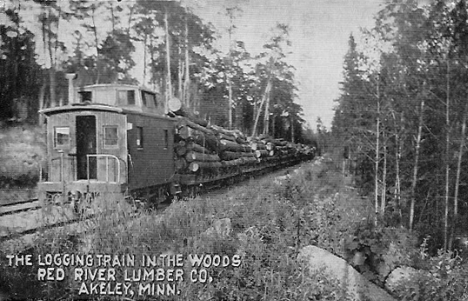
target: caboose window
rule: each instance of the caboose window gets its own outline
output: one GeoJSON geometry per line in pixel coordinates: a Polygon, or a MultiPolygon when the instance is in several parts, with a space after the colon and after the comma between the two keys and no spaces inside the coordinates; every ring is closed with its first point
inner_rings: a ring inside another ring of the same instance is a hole
{"type": "Polygon", "coordinates": [[[54,132],[54,146],[55,148],[60,147],[65,147],[69,146],[70,140],[70,131],[69,127],[55,127],[54,132]]]}
{"type": "Polygon", "coordinates": [[[92,92],[90,91],[80,91],[79,93],[81,98],[81,102],[92,101],[92,92]]]}
{"type": "Polygon", "coordinates": [[[152,108],[155,107],[157,107],[156,95],[153,93],[142,91],[142,99],[144,106],[152,108]]]}
{"type": "Polygon", "coordinates": [[[121,105],[135,105],[135,91],[133,90],[119,90],[118,93],[118,104],[121,105]]]}
{"type": "Polygon", "coordinates": [[[137,138],[136,143],[138,148],[143,148],[143,141],[144,143],[143,138],[143,127],[137,127],[137,138]]]}
{"type": "Polygon", "coordinates": [[[165,147],[163,148],[168,149],[169,145],[169,141],[168,130],[166,129],[164,129],[164,143],[165,147]]]}
{"type": "Polygon", "coordinates": [[[118,143],[118,133],[117,126],[104,126],[104,137],[103,142],[104,140],[104,146],[116,146],[118,143]]]}

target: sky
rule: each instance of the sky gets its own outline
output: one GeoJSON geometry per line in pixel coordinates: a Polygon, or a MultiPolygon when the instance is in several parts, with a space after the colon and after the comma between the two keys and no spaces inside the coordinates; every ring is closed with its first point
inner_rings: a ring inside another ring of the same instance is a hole
{"type": "MultiPolygon", "coordinates": [[[[254,55],[262,51],[262,45],[271,37],[271,29],[278,23],[283,23],[289,25],[292,45],[287,61],[296,68],[296,78],[298,90],[298,97],[295,101],[302,106],[304,113],[304,118],[314,130],[318,116],[326,127],[330,128],[334,113],[333,109],[340,94],[340,83],[343,78],[344,57],[347,51],[350,34],[354,35],[359,44],[360,28],[372,28],[374,24],[374,19],[378,11],[382,9],[386,0],[176,0],[191,9],[199,16],[207,22],[211,22],[217,30],[220,36],[217,48],[228,48],[227,29],[229,22],[225,8],[237,5],[243,10],[235,17],[234,22],[237,28],[233,35],[232,39],[244,41],[247,51],[254,55]]],[[[61,27],[63,35],[60,39],[64,41],[68,39],[71,49],[76,38],[71,35],[76,25],[61,22],[61,27]]],[[[40,28],[32,14],[26,15],[22,18],[29,24],[28,28],[40,36],[40,28]]],[[[104,37],[107,30],[102,26],[98,26],[98,33],[100,38],[104,37]]],[[[37,49],[41,49],[41,39],[37,39],[37,49]]],[[[419,0],[421,4],[426,4],[431,0],[419,0]]],[[[85,32],[84,37],[93,38],[90,34],[85,32]]],[[[18,4],[18,0],[6,0],[18,4]]],[[[120,0],[124,2],[131,2],[136,0],[120,0]]],[[[46,66],[48,56],[44,56],[46,66]]],[[[104,1],[118,1],[116,0],[100,0],[104,1]]],[[[140,75],[144,72],[136,72],[140,75]]]]}
{"type": "Polygon", "coordinates": [[[297,102],[303,107],[305,120],[315,129],[317,117],[320,117],[326,127],[330,128],[334,113],[333,108],[336,104],[334,100],[338,98],[340,93],[340,81],[342,81],[344,57],[348,49],[348,44],[350,33],[358,37],[361,27],[372,28],[374,24],[374,18],[376,14],[382,7],[384,0],[239,0],[235,1],[229,0],[222,1],[216,0],[194,0],[198,5],[193,7],[197,14],[214,25],[220,30],[225,27],[227,17],[222,14],[223,8],[236,2],[243,10],[234,21],[237,28],[232,39],[238,39],[244,41],[248,52],[255,54],[262,50],[262,46],[268,39],[270,30],[278,22],[288,24],[290,28],[291,52],[287,60],[296,68],[296,79],[299,89],[297,102]]]}

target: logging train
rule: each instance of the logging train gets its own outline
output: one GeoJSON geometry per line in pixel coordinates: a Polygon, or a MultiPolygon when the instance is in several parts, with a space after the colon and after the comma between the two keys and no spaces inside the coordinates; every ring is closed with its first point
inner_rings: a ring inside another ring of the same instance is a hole
{"type": "Polygon", "coordinates": [[[137,86],[108,84],[87,86],[77,91],[72,91],[71,99],[79,100],[64,106],[45,109],[39,112],[46,116],[47,150],[46,172],[41,172],[41,180],[38,187],[40,201],[72,202],[76,210],[78,204],[84,204],[96,194],[111,193],[123,194],[126,198],[136,200],[161,200],[181,194],[193,194],[202,186],[218,184],[226,181],[230,182],[244,176],[294,164],[314,157],[315,148],[275,139],[247,139],[239,130],[229,130],[213,125],[208,125],[206,121],[188,113],[168,114],[164,103],[157,93],[137,86]]]}

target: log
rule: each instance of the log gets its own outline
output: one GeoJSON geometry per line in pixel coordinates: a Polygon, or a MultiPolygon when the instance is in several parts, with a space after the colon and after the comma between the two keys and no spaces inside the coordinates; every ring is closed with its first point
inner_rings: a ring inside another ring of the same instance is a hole
{"type": "Polygon", "coordinates": [[[252,164],[258,162],[257,158],[253,157],[245,157],[243,158],[244,164],[252,164]]]}
{"type": "Polygon", "coordinates": [[[193,135],[193,131],[197,131],[202,132],[206,134],[214,134],[213,131],[207,128],[195,123],[187,118],[178,116],[177,119],[176,130],[176,134],[180,136],[180,138],[185,139],[186,139],[193,135]]]}
{"type": "Polygon", "coordinates": [[[179,105],[174,105],[170,106],[171,112],[172,110],[175,115],[182,116],[199,125],[205,127],[208,125],[208,121],[199,117],[199,116],[191,112],[185,107],[181,104],[179,105]]]}
{"type": "Polygon", "coordinates": [[[238,159],[226,161],[222,161],[222,164],[225,166],[238,166],[243,164],[244,163],[244,159],[242,158],[240,158],[238,159]]]}
{"type": "Polygon", "coordinates": [[[255,153],[255,157],[258,158],[263,157],[267,157],[269,154],[270,153],[266,150],[256,150],[255,153]]]}
{"type": "Polygon", "coordinates": [[[187,151],[187,148],[185,146],[177,145],[175,147],[175,151],[177,155],[177,156],[181,157],[185,155],[187,151]]]}
{"type": "Polygon", "coordinates": [[[252,152],[241,152],[243,158],[244,157],[255,157],[255,153],[251,151],[252,152]]]}
{"type": "Polygon", "coordinates": [[[251,146],[252,150],[265,150],[266,148],[265,144],[261,142],[255,142],[251,141],[249,145],[251,146]]]}
{"type": "Polygon", "coordinates": [[[186,169],[188,165],[185,159],[181,158],[179,158],[174,161],[174,164],[176,171],[180,171],[186,169]]]}
{"type": "Polygon", "coordinates": [[[238,131],[237,129],[233,131],[236,137],[236,138],[240,138],[245,141],[247,141],[247,137],[239,130],[238,131]]]}
{"type": "Polygon", "coordinates": [[[186,146],[187,150],[192,150],[196,152],[203,153],[210,153],[210,151],[206,148],[200,145],[193,141],[188,141],[186,146]]]}
{"type": "Polygon", "coordinates": [[[235,137],[234,132],[235,131],[232,131],[228,130],[216,125],[209,125],[210,129],[211,129],[218,133],[223,133],[223,134],[235,137]]]}
{"type": "Polygon", "coordinates": [[[199,161],[206,162],[213,162],[220,161],[220,159],[218,155],[214,154],[198,153],[199,152],[189,151],[185,156],[185,160],[186,158],[187,162],[199,161]]]}
{"type": "Polygon", "coordinates": [[[227,135],[223,133],[217,133],[217,137],[220,139],[228,140],[234,142],[236,142],[237,144],[236,138],[233,136],[227,135]]]}
{"type": "Polygon", "coordinates": [[[258,136],[258,139],[265,142],[265,143],[268,142],[274,142],[275,140],[269,136],[262,134],[258,136]]]}
{"type": "Polygon", "coordinates": [[[238,158],[253,157],[255,156],[255,153],[251,152],[238,152],[226,151],[222,151],[219,156],[222,160],[226,160],[226,161],[238,159],[238,158]]]}
{"type": "Polygon", "coordinates": [[[179,136],[185,140],[190,141],[194,141],[199,145],[208,149],[211,151],[217,152],[219,145],[219,139],[210,131],[205,128],[204,127],[205,131],[194,129],[188,126],[187,120],[181,117],[177,126],[177,132],[179,136]]]}
{"type": "Polygon", "coordinates": [[[270,151],[274,149],[275,145],[271,142],[267,142],[266,145],[266,150],[270,151]]]}
{"type": "Polygon", "coordinates": [[[275,141],[275,145],[287,146],[288,144],[288,142],[286,141],[283,140],[285,139],[276,139],[275,141]]]}
{"type": "Polygon", "coordinates": [[[240,152],[249,152],[251,151],[251,147],[248,145],[242,145],[235,142],[233,142],[228,140],[222,139],[218,142],[220,142],[220,150],[225,151],[225,150],[229,151],[240,152]]]}
{"type": "Polygon", "coordinates": [[[207,169],[211,169],[220,168],[223,166],[221,162],[208,162],[194,161],[189,164],[188,169],[189,170],[192,172],[197,172],[201,170],[207,169]]]}
{"type": "Polygon", "coordinates": [[[199,132],[194,134],[191,138],[198,144],[207,149],[214,152],[218,152],[220,146],[220,142],[216,137],[215,135],[207,135],[203,133],[199,132]]]}
{"type": "Polygon", "coordinates": [[[243,157],[238,159],[226,161],[222,161],[222,164],[225,166],[238,166],[242,165],[251,164],[258,162],[257,158],[253,157],[243,157]]]}
{"type": "Polygon", "coordinates": [[[178,136],[182,139],[187,139],[190,135],[188,131],[189,131],[189,128],[186,123],[186,119],[182,117],[178,116],[177,115],[176,132],[175,130],[176,136],[178,136]]]}
{"type": "Polygon", "coordinates": [[[213,134],[215,133],[211,130],[194,122],[189,119],[186,119],[185,121],[187,126],[193,129],[203,132],[207,134],[213,134]]]}
{"type": "Polygon", "coordinates": [[[239,136],[238,135],[235,139],[236,142],[240,144],[248,144],[247,140],[243,137],[239,136]]]}

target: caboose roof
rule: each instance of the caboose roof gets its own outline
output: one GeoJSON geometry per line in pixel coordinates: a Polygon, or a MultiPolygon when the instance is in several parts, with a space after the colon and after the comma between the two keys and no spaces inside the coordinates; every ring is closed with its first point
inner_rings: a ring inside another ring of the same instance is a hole
{"type": "Polygon", "coordinates": [[[57,107],[52,108],[48,108],[40,110],[39,113],[41,113],[47,115],[51,115],[68,111],[76,111],[86,109],[84,110],[105,111],[119,113],[123,113],[124,110],[121,108],[104,104],[101,104],[86,102],[82,103],[74,103],[74,104],[57,107]]]}
{"type": "Polygon", "coordinates": [[[87,85],[83,87],[83,89],[100,88],[116,87],[117,88],[127,88],[143,90],[148,92],[157,93],[159,93],[155,91],[143,86],[127,84],[121,84],[115,83],[117,84],[97,84],[87,85]]]}

